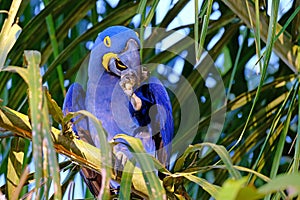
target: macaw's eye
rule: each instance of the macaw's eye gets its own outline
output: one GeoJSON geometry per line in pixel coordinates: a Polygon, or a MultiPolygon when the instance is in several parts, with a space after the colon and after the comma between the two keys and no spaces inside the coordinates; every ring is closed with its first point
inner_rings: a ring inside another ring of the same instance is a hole
{"type": "Polygon", "coordinates": [[[127,69],[127,66],[125,65],[124,64],[121,60],[117,59],[115,61],[116,66],[118,70],[122,71],[127,69]]]}
{"type": "Polygon", "coordinates": [[[111,45],[111,40],[109,36],[107,36],[105,37],[103,43],[104,41],[105,46],[110,47],[111,45]]]}

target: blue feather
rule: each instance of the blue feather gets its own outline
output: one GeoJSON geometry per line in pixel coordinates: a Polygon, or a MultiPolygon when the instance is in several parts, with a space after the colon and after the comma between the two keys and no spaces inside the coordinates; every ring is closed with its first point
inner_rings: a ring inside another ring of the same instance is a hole
{"type": "MultiPolygon", "coordinates": [[[[85,110],[85,92],[80,84],[76,83],[73,83],[69,88],[64,101],[63,107],[63,111],[64,115],[66,115],[70,112],[75,112],[79,110],[85,110]]],[[[73,129],[75,133],[79,136],[79,130],[82,129],[87,130],[87,119],[83,119],[78,122],[79,123],[73,124],[73,129]]],[[[70,120],[73,123],[79,119],[79,116],[76,117],[70,120]]]]}
{"type": "Polygon", "coordinates": [[[129,109],[136,122],[140,126],[144,127],[150,125],[151,135],[155,141],[156,146],[156,150],[163,148],[166,154],[166,158],[161,158],[158,154],[158,159],[166,165],[168,165],[170,157],[171,149],[171,141],[173,137],[174,127],[172,113],[172,108],[168,94],[166,90],[160,81],[154,77],[149,78],[149,82],[142,85],[134,92],[142,101],[142,107],[139,111],[135,111],[130,102],[129,105],[129,109]],[[162,146],[160,143],[160,136],[162,141],[162,146]]]}

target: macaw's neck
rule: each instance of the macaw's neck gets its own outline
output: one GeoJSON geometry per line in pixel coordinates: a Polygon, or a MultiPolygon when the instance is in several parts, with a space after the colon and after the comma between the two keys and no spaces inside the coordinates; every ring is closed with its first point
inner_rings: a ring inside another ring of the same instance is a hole
{"type": "Polygon", "coordinates": [[[119,85],[120,77],[111,74],[107,72],[103,72],[102,76],[97,79],[96,84],[89,84],[88,87],[87,99],[86,100],[87,109],[99,119],[102,123],[103,128],[105,129],[108,134],[108,140],[112,139],[113,136],[120,133],[124,133],[132,135],[136,125],[135,124],[132,119],[128,108],[129,104],[128,98],[123,91],[119,85]]]}
{"type": "MultiPolygon", "coordinates": [[[[111,96],[115,90],[119,87],[120,77],[116,76],[105,71],[99,79],[97,84],[96,87],[96,97],[105,101],[106,100],[110,102],[112,100],[111,97],[111,96]]],[[[120,95],[122,95],[121,93],[120,95]]]]}

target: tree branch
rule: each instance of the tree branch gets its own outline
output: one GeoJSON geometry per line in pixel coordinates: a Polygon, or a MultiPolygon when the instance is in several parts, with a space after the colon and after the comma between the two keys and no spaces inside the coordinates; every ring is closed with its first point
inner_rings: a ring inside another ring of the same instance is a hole
{"type": "MultiPolygon", "coordinates": [[[[71,158],[75,162],[83,166],[91,169],[100,173],[101,171],[100,150],[97,148],[81,140],[74,138],[68,137],[61,133],[61,131],[53,127],[52,126],[51,133],[51,137],[55,148],[58,153],[65,155],[71,158]]],[[[0,127],[5,130],[10,131],[21,137],[32,139],[31,126],[29,121],[28,116],[13,110],[7,107],[0,107],[0,127]]],[[[132,179],[132,183],[134,187],[134,191],[144,196],[148,196],[146,186],[143,180],[143,176],[141,171],[139,168],[135,167],[132,179]]],[[[0,136],[2,134],[0,131],[0,136]]]]}

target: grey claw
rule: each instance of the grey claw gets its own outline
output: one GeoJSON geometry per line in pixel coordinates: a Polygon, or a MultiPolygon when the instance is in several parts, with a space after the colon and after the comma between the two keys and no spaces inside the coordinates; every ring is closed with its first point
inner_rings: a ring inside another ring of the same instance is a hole
{"type": "Polygon", "coordinates": [[[136,71],[130,70],[128,71],[127,71],[122,74],[121,75],[121,79],[119,84],[122,89],[127,96],[130,97],[132,96],[133,92],[133,90],[137,82],[137,76],[135,72],[136,71]]]}

